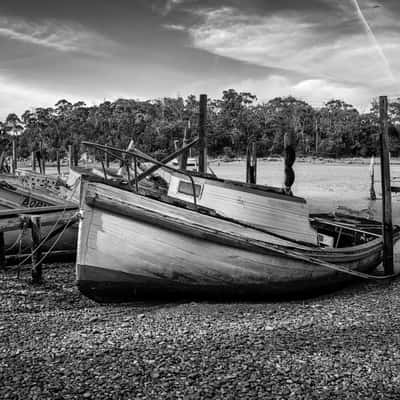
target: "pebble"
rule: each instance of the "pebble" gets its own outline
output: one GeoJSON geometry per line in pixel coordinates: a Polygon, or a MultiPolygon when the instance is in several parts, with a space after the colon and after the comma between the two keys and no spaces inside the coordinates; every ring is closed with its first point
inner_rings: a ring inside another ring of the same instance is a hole
{"type": "Polygon", "coordinates": [[[0,399],[134,399],[180,398],[185,399],[288,399],[399,399],[400,321],[400,279],[389,283],[366,282],[353,285],[331,294],[312,299],[269,303],[183,303],[153,305],[142,303],[100,305],[82,296],[74,286],[73,266],[59,265],[45,270],[46,282],[40,288],[30,286],[27,279],[17,280],[11,271],[0,275],[0,322],[0,399]]]}

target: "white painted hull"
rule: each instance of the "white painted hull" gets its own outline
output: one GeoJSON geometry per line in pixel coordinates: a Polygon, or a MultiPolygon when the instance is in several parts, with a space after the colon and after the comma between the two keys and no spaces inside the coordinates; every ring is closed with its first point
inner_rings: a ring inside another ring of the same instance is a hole
{"type": "MultiPolygon", "coordinates": [[[[310,226],[308,205],[304,199],[264,190],[258,189],[254,186],[208,178],[194,177],[197,195],[196,200],[198,205],[215,210],[220,215],[238,220],[266,230],[280,236],[301,242],[317,245],[318,241],[317,232],[310,226]]],[[[184,175],[172,174],[169,183],[168,196],[189,202],[194,202],[191,182],[184,175]]]]}
{"type": "MultiPolygon", "coordinates": [[[[169,294],[185,294],[190,296],[200,294],[214,295],[227,294],[237,296],[268,295],[286,295],[296,292],[305,292],[330,288],[348,279],[345,274],[266,250],[263,245],[275,245],[293,249],[294,243],[235,223],[204,215],[100,184],[86,183],[81,208],[83,215],[79,228],[77,263],[77,283],[81,290],[89,296],[101,299],[110,294],[139,296],[169,294]],[[103,205],[107,202],[114,203],[115,207],[108,208],[103,205]]],[[[336,262],[359,271],[367,271],[376,267],[381,262],[381,239],[376,239],[368,243],[347,249],[321,249],[297,245],[297,250],[310,257],[317,257],[328,262],[336,262]]]]}

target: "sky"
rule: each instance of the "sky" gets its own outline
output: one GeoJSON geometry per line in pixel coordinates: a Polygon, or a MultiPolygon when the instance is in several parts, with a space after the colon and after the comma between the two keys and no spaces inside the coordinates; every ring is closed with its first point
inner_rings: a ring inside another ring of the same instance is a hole
{"type": "Polygon", "coordinates": [[[222,91],[230,88],[254,93],[260,101],[266,101],[274,97],[292,95],[307,101],[316,107],[333,98],[341,98],[365,112],[374,97],[381,95],[400,95],[400,0],[245,0],[72,0],[61,2],[50,0],[0,0],[0,120],[11,112],[22,113],[27,109],[52,105],[64,98],[72,102],[82,100],[89,105],[119,98],[148,99],[205,93],[212,97],[221,97],[222,91]]]}

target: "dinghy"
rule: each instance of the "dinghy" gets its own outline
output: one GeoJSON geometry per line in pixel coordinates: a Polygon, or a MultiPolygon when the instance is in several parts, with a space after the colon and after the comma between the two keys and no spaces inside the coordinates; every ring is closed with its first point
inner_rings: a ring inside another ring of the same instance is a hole
{"type": "Polygon", "coordinates": [[[3,250],[11,265],[17,254],[21,255],[31,253],[33,246],[30,229],[30,217],[35,215],[41,217],[41,234],[44,241],[41,247],[42,251],[52,250],[54,254],[73,253],[76,247],[78,229],[77,222],[69,224],[78,210],[77,203],[73,203],[65,199],[69,191],[59,192],[55,183],[55,178],[45,177],[33,174],[10,175],[2,174],[0,178],[0,229],[3,250]]]}
{"type": "MultiPolygon", "coordinates": [[[[355,218],[341,221],[333,217],[318,216],[307,221],[316,232],[331,238],[330,247],[321,243],[314,244],[288,239],[266,229],[219,215],[215,210],[183,201],[178,204],[169,197],[154,198],[99,182],[83,179],[81,191],[81,219],[79,225],[76,274],[78,288],[86,295],[97,300],[155,297],[168,296],[240,298],[282,296],[297,294],[310,294],[333,289],[354,278],[367,277],[382,261],[382,241],[380,224],[355,218]]],[[[395,241],[400,237],[396,227],[395,241]]]]}

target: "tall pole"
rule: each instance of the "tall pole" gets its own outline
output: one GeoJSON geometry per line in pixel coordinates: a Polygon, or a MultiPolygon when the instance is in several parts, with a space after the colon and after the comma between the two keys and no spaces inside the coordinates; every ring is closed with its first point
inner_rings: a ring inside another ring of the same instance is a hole
{"type": "Polygon", "coordinates": [[[380,141],[381,163],[382,202],[383,242],[383,264],[386,275],[392,275],[394,270],[393,261],[393,236],[392,215],[391,192],[390,166],[389,151],[388,117],[388,101],[387,96],[380,96],[379,100],[380,122],[380,141]]]}
{"type": "Polygon", "coordinates": [[[246,183],[255,184],[256,184],[257,174],[257,149],[256,142],[252,141],[254,142],[248,144],[247,148],[246,167],[246,183]]]}
{"type": "Polygon", "coordinates": [[[70,145],[68,147],[68,166],[70,170],[73,166],[73,147],[74,146],[70,145]]]}
{"type": "Polygon", "coordinates": [[[284,187],[284,191],[288,194],[292,194],[291,188],[295,180],[295,173],[292,167],[296,159],[296,135],[294,130],[290,129],[284,134],[284,160],[285,168],[284,170],[285,174],[284,187]]]}
{"type": "MultiPolygon", "coordinates": [[[[188,151],[186,151],[180,156],[179,161],[179,169],[184,170],[186,170],[188,158],[188,151]]],[[[190,133],[190,120],[188,120],[187,125],[187,126],[184,131],[183,146],[183,147],[187,145],[189,143],[190,133]]]]}
{"type": "Polygon", "coordinates": [[[17,165],[17,159],[16,142],[16,137],[14,134],[12,137],[12,174],[16,175],[17,165]]]}
{"type": "Polygon", "coordinates": [[[207,141],[206,132],[207,110],[207,95],[201,93],[200,97],[200,101],[199,124],[199,173],[207,173],[207,141]]]}
{"type": "Polygon", "coordinates": [[[36,172],[36,152],[34,151],[31,152],[31,157],[32,171],[35,172],[36,172]]]}

